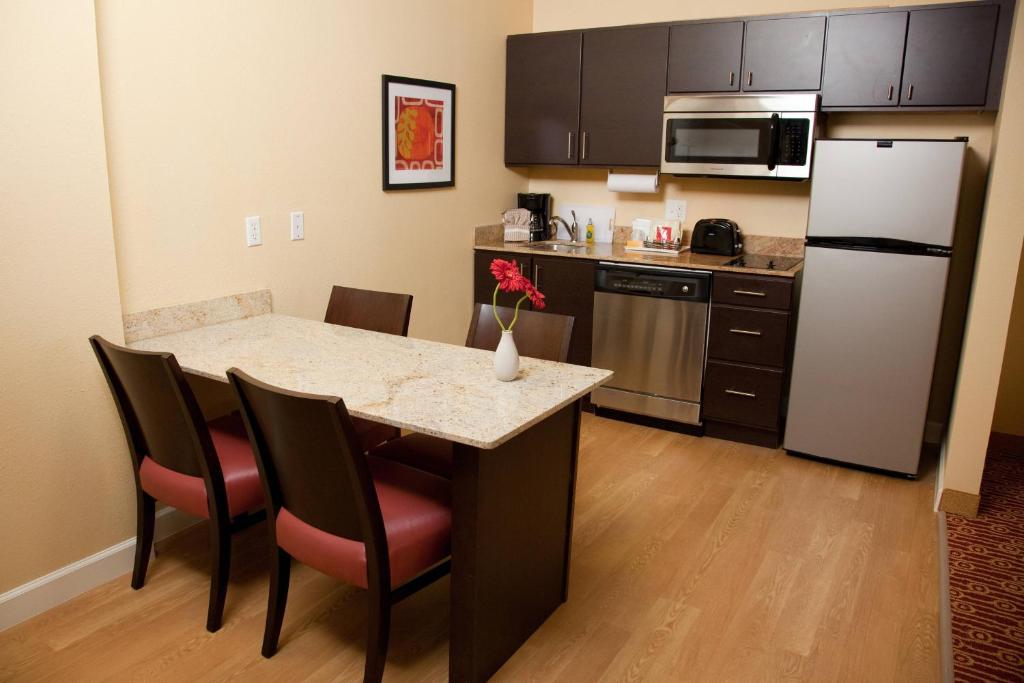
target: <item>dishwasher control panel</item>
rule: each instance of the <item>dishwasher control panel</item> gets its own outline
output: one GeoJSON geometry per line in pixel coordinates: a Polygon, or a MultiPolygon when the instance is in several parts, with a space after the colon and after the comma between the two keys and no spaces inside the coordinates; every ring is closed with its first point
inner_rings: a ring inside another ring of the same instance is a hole
{"type": "Polygon", "coordinates": [[[600,292],[618,293],[632,295],[695,301],[708,301],[710,290],[710,273],[674,268],[667,268],[648,266],[628,266],[601,263],[596,272],[595,289],[600,292]]]}

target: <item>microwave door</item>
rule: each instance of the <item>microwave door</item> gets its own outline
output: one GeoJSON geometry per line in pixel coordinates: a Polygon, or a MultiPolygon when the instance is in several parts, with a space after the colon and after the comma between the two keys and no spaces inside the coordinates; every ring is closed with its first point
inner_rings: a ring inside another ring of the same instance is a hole
{"type": "Polygon", "coordinates": [[[662,171],[682,175],[755,177],[770,177],[776,174],[772,155],[777,155],[778,115],[770,116],[762,114],[754,116],[747,113],[681,114],[665,114],[664,157],[662,171]]]}

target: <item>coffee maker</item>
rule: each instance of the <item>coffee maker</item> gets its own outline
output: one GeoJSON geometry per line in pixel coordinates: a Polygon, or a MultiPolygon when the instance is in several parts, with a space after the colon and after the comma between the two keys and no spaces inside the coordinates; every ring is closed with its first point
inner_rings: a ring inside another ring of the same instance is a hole
{"type": "Polygon", "coordinates": [[[551,215],[551,195],[544,193],[518,193],[518,208],[525,208],[531,212],[529,241],[542,241],[548,239],[549,229],[549,222],[551,215]]]}

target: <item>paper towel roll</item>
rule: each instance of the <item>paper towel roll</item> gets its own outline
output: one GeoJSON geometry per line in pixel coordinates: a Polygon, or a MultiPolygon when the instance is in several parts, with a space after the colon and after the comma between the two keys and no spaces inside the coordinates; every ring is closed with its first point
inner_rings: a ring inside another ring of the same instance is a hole
{"type": "Polygon", "coordinates": [[[636,193],[653,193],[657,192],[659,175],[655,174],[651,175],[647,174],[618,174],[609,172],[607,186],[609,191],[615,192],[636,193]]]}

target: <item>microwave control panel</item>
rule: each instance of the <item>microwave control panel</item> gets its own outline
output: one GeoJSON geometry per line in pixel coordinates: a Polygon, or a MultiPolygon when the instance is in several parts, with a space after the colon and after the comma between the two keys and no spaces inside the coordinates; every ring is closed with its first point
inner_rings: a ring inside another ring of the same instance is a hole
{"type": "Polygon", "coordinates": [[[796,166],[804,166],[807,160],[808,144],[810,128],[810,121],[805,118],[796,118],[790,119],[782,118],[779,122],[779,165],[796,166]]]}

